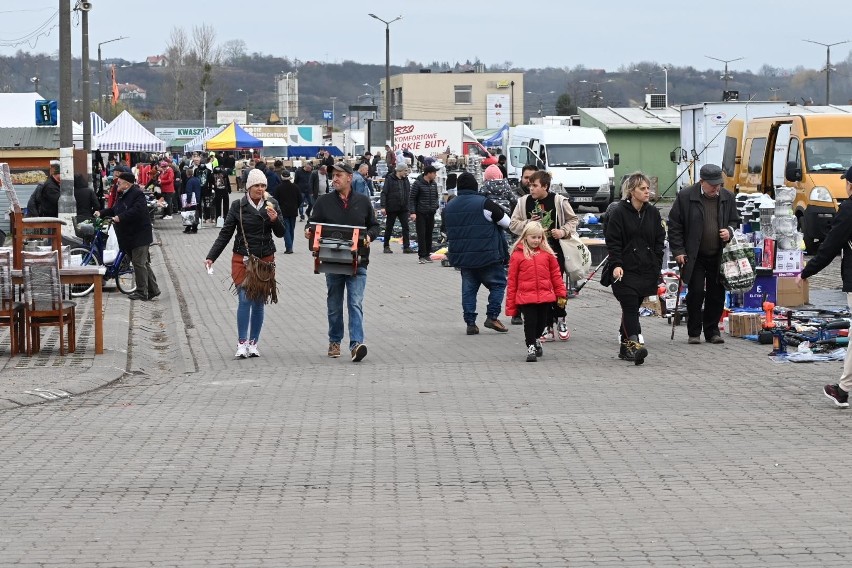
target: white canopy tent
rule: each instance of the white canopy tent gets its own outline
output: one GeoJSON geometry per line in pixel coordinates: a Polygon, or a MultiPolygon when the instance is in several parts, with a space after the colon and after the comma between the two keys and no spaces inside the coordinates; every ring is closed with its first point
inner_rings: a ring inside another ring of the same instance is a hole
{"type": "Polygon", "coordinates": [[[146,129],[125,110],[100,132],[97,136],[93,136],[93,147],[105,152],[146,152],[161,153],[166,151],[166,143],[146,129]]]}
{"type": "Polygon", "coordinates": [[[204,142],[222,132],[228,125],[227,124],[214,128],[208,128],[207,132],[203,132],[184,145],[184,152],[199,152],[204,150],[204,142]]]}

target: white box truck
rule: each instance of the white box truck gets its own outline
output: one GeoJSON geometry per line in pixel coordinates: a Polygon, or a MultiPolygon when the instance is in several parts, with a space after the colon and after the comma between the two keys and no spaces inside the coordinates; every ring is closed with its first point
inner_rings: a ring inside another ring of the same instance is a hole
{"type": "Polygon", "coordinates": [[[707,102],[680,106],[680,148],[672,153],[672,160],[677,164],[678,188],[689,186],[696,182],[698,173],[703,165],[710,163],[721,166],[725,142],[725,132],[730,121],[735,118],[741,119],[747,124],[749,119],[790,114],[789,103],[770,101],[732,101],[728,102],[707,102]]]}
{"type": "Polygon", "coordinates": [[[584,205],[597,207],[602,213],[613,199],[614,185],[614,165],[618,165],[618,155],[611,157],[606,139],[602,131],[596,128],[561,125],[520,125],[509,129],[503,146],[507,152],[507,170],[509,179],[520,179],[524,165],[534,165],[549,172],[552,177],[552,189],[568,197],[573,205],[584,205]]]}

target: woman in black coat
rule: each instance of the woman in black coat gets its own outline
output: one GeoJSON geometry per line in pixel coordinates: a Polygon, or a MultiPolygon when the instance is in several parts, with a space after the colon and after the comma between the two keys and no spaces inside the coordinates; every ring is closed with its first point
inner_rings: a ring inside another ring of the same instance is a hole
{"type": "Polygon", "coordinates": [[[619,357],[641,366],[647,354],[647,349],[639,343],[640,326],[639,317],[639,308],[643,297],[656,295],[662,263],[665,238],[665,230],[658,210],[650,202],[650,179],[641,172],[635,172],[625,180],[622,193],[624,198],[612,212],[607,225],[605,236],[609,256],[608,269],[612,271],[612,289],[623,310],[619,332],[621,339],[619,357]]]}

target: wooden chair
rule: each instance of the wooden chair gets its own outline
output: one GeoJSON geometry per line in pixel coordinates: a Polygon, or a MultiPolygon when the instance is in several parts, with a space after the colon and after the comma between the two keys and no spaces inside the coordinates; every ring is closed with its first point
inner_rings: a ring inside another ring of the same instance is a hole
{"type": "Polygon", "coordinates": [[[12,267],[12,251],[0,251],[0,326],[10,328],[10,355],[14,356],[22,351],[25,340],[25,303],[15,301],[11,271],[12,267]]]}
{"type": "Polygon", "coordinates": [[[75,353],[76,341],[75,302],[63,300],[59,269],[59,254],[56,250],[45,253],[32,253],[24,251],[22,256],[23,268],[24,295],[26,304],[27,355],[40,352],[40,328],[48,326],[58,327],[60,355],[65,355],[65,328],[68,327],[68,352],[75,353]]]}

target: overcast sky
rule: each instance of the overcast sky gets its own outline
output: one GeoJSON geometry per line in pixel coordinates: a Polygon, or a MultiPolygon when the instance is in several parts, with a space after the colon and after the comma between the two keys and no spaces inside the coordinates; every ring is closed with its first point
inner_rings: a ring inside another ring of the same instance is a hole
{"type": "MultiPolygon", "coordinates": [[[[494,0],[460,1],[370,0],[364,3],[338,0],[297,4],[290,2],[245,3],[237,0],[185,0],[175,3],[131,3],[121,0],[94,0],[89,19],[91,57],[97,59],[97,44],[123,35],[126,39],[103,46],[103,57],[121,57],[135,62],[163,52],[173,26],[214,25],[219,44],[232,39],[244,39],[248,51],[307,60],[338,62],[348,59],[366,63],[385,64],[384,24],[367,16],[370,11],[387,21],[401,15],[403,19],[391,24],[391,63],[399,66],[410,60],[421,62],[479,59],[488,64],[507,62],[522,68],[582,66],[610,71],[642,61],[720,70],[724,65],[705,56],[726,60],[744,58],[730,64],[730,71],[759,70],[762,65],[790,69],[800,66],[818,70],[825,66],[826,47],[803,42],[806,38],[828,44],[852,39],[848,18],[849,3],[833,0],[792,8],[789,3],[718,0],[708,3],[646,2],[611,0],[599,2],[494,0]]],[[[14,3],[6,0],[0,6],[0,54],[9,55],[21,50],[39,53],[56,53],[59,44],[57,15],[38,39],[15,46],[11,45],[43,26],[57,11],[57,1],[35,0],[14,3]]],[[[81,54],[79,18],[72,14],[73,55],[81,54]]],[[[832,63],[847,59],[852,43],[832,48],[832,63]]]]}

